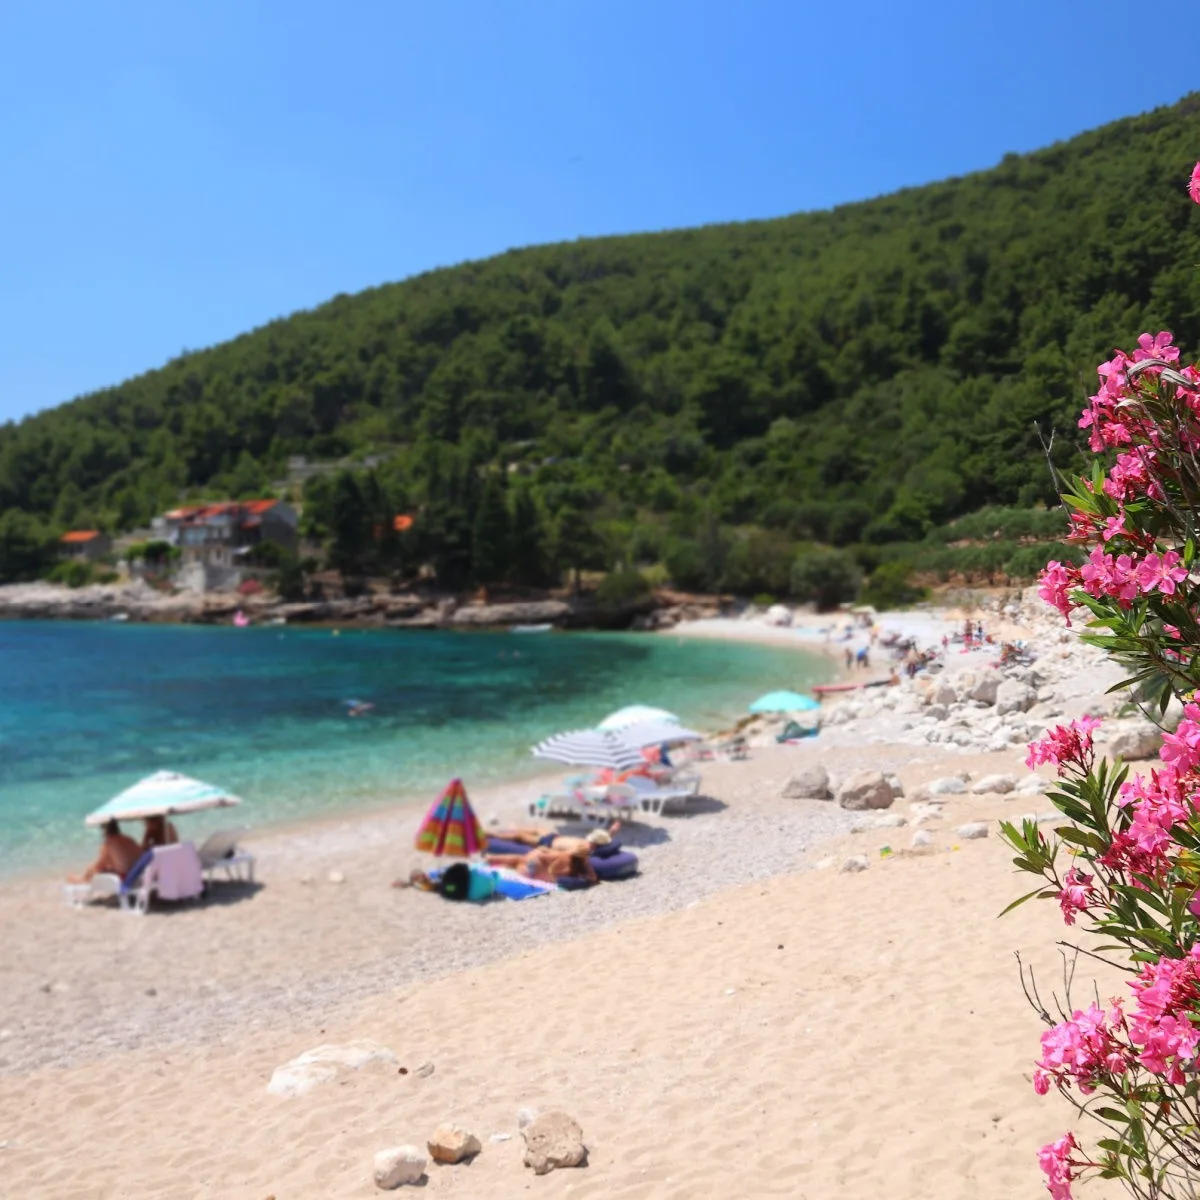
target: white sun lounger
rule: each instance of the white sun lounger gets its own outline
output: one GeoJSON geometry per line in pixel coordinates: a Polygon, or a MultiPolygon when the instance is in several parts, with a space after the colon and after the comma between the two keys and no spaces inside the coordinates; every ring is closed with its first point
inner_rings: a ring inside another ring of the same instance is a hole
{"type": "Polygon", "coordinates": [[[640,810],[639,800],[634,790],[623,785],[614,785],[607,788],[574,789],[569,792],[543,796],[530,802],[528,807],[529,815],[535,819],[554,817],[593,823],[606,826],[616,818],[631,820],[640,810]]]}
{"type": "Polygon", "coordinates": [[[64,885],[64,899],[73,906],[81,907],[95,900],[119,897],[122,881],[120,876],[110,873],[99,873],[86,883],[73,884],[69,883],[64,885]]]}
{"type": "Polygon", "coordinates": [[[199,849],[198,854],[206,878],[211,882],[216,871],[224,871],[227,879],[253,883],[255,859],[253,855],[239,848],[238,839],[246,831],[242,829],[213,832],[199,849]]]}
{"type": "Polygon", "coordinates": [[[670,784],[660,787],[644,777],[632,776],[626,782],[633,788],[643,813],[659,815],[666,811],[685,807],[688,800],[698,795],[701,780],[698,775],[689,777],[679,776],[673,779],[670,784]]]}

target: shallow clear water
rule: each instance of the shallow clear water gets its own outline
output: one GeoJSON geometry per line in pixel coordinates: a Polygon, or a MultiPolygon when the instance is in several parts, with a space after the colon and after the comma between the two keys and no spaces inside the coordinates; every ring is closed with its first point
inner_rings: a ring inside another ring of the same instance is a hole
{"type": "MultiPolygon", "coordinates": [[[[456,773],[470,788],[551,770],[528,755],[532,743],[559,730],[594,725],[613,709],[634,702],[667,707],[703,730],[740,715],[759,693],[781,687],[801,688],[830,676],[821,657],[759,645],[614,634],[529,635],[372,632],[105,624],[0,622],[0,875],[89,854],[96,835],[81,824],[86,813],[153,770],[174,769],[228,788],[247,801],[235,818],[258,827],[272,822],[430,798],[456,773]],[[375,704],[369,715],[351,720],[343,703],[352,698],[375,704]]],[[[186,818],[192,836],[231,820],[228,811],[186,818]]]]}

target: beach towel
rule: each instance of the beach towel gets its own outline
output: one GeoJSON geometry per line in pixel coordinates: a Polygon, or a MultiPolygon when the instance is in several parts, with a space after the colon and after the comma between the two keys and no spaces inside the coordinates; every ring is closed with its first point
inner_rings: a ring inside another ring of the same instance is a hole
{"type": "Polygon", "coordinates": [[[153,866],[156,892],[160,899],[168,901],[193,898],[201,894],[204,886],[202,869],[194,844],[189,841],[172,845],[156,847],[154,851],[153,866]]]}

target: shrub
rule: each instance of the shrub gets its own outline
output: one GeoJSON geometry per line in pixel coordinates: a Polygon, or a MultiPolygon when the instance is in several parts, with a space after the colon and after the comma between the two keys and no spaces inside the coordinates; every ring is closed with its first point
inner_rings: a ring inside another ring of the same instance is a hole
{"type": "MultiPolygon", "coordinates": [[[[1067,1198],[1073,1181],[1093,1175],[1119,1179],[1131,1195],[1146,1200],[1182,1200],[1196,1196],[1200,1178],[1200,1135],[1196,1107],[1200,1086],[1200,706],[1192,698],[1200,685],[1200,582],[1195,571],[1195,528],[1200,469],[1194,450],[1200,439],[1200,368],[1180,368],[1171,333],[1143,334],[1131,356],[1120,352],[1099,368],[1100,386],[1079,420],[1099,458],[1090,475],[1069,481],[1063,494],[1071,510],[1072,539],[1092,548],[1083,566],[1055,559],[1044,567],[1039,592],[1070,621],[1080,606],[1092,616],[1083,640],[1102,648],[1129,673],[1124,683],[1163,713],[1172,697],[1185,702],[1176,732],[1164,736],[1158,769],[1132,778],[1120,760],[1111,765],[1095,755],[1092,732],[1098,721],[1088,717],[1057,727],[1031,746],[1028,765],[1054,764],[1061,782],[1049,798],[1064,820],[1048,832],[1031,820],[1001,826],[1019,868],[1038,877],[1039,885],[1014,905],[1035,897],[1057,901],[1065,922],[1102,938],[1106,960],[1130,973],[1128,994],[1076,1009],[1068,993],[1054,1020],[1030,980],[1026,991],[1047,1025],[1032,1082],[1039,1095],[1054,1089],[1105,1127],[1089,1151],[1069,1132],[1038,1154],[1053,1196],[1067,1198]]],[[[1197,163],[1189,191],[1200,202],[1200,167],[1197,163]]]]}
{"type": "Polygon", "coordinates": [[[50,570],[46,577],[48,581],[65,585],[72,588],[78,588],[86,585],[92,581],[93,569],[90,563],[81,560],[74,559],[60,562],[50,570]]]}
{"type": "Polygon", "coordinates": [[[881,564],[873,570],[861,595],[862,602],[869,604],[880,610],[894,609],[913,604],[927,597],[927,590],[911,583],[912,566],[906,561],[898,560],[881,564]]]}
{"type": "Polygon", "coordinates": [[[793,596],[802,601],[814,602],[819,609],[831,608],[856,597],[862,582],[862,574],[852,556],[846,551],[827,549],[817,549],[801,553],[795,560],[791,573],[791,588],[793,596]]]}
{"type": "Polygon", "coordinates": [[[641,598],[649,592],[650,586],[647,580],[639,571],[632,569],[623,569],[607,573],[596,588],[596,600],[602,607],[610,609],[621,608],[641,598]]]}

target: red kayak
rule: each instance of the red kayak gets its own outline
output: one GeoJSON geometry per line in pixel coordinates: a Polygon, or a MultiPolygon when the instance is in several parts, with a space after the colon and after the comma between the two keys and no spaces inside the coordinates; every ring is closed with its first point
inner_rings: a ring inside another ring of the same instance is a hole
{"type": "Polygon", "coordinates": [[[829,694],[847,692],[875,687],[896,685],[899,681],[897,677],[892,677],[886,679],[861,682],[845,682],[811,686],[809,690],[820,697],[829,694]]]}

